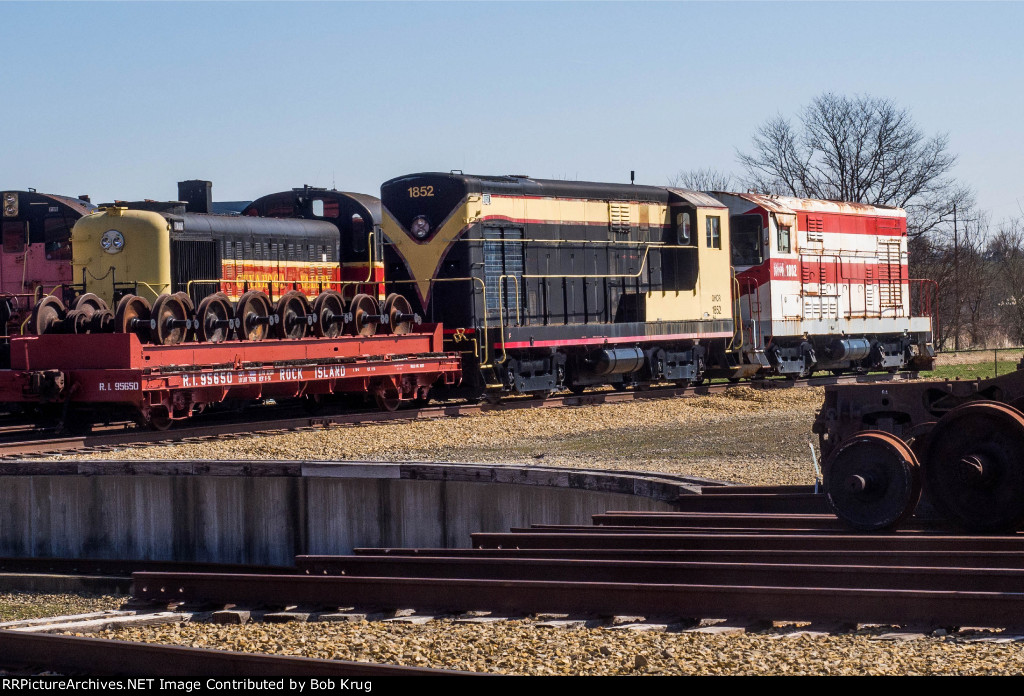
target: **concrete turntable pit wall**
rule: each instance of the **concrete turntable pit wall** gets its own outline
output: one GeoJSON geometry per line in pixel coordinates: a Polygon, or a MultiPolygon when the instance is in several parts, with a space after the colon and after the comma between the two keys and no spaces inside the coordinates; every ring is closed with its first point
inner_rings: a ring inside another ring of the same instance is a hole
{"type": "Polygon", "coordinates": [[[492,465],[401,463],[162,461],[5,462],[0,469],[0,556],[169,560],[291,565],[296,554],[344,554],[356,547],[469,547],[471,532],[497,532],[533,523],[590,524],[590,515],[611,510],[674,510],[673,500],[711,482],[660,474],[492,465]]]}

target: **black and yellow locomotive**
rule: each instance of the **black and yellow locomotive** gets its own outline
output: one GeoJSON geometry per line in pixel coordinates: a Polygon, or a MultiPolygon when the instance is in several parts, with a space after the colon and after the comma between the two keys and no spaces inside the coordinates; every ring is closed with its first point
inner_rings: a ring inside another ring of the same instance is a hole
{"type": "Polygon", "coordinates": [[[458,173],[427,173],[398,177],[381,185],[387,291],[403,294],[427,322],[443,322],[450,347],[464,355],[464,392],[544,393],[563,388],[579,391],[592,384],[630,385],[667,380],[682,384],[702,381],[712,367],[727,368],[726,349],[733,336],[727,208],[711,197],[694,191],[659,187],[537,179],[521,176],[471,176],[458,173]]]}
{"type": "Polygon", "coordinates": [[[334,225],[338,234],[338,268],[336,289],[348,298],[360,293],[367,293],[382,301],[383,279],[382,243],[380,231],[381,215],[380,199],[370,195],[308,186],[266,195],[253,201],[240,212],[244,217],[293,218],[322,221],[334,225]]]}

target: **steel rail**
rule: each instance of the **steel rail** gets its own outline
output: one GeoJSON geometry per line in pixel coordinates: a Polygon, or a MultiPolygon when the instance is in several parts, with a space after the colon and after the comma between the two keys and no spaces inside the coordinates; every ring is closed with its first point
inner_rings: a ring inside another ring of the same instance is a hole
{"type": "Polygon", "coordinates": [[[797,513],[695,512],[636,513],[609,512],[592,515],[593,527],[598,528],[610,528],[654,527],[680,529],[691,527],[742,527],[762,529],[803,527],[810,529],[833,530],[838,529],[849,530],[834,514],[822,513],[797,513]]]}
{"type": "MultiPolygon", "coordinates": [[[[962,550],[958,551],[884,550],[820,550],[706,549],[674,550],[640,549],[510,549],[466,549],[432,548],[410,549],[376,548],[357,548],[352,551],[358,556],[477,558],[551,559],[570,559],[715,562],[838,565],[967,567],[976,568],[1007,568],[1024,569],[1024,554],[1018,551],[982,551],[962,550]]],[[[316,556],[296,556],[297,560],[319,558],[316,556]]]]}
{"type": "MultiPolygon", "coordinates": [[[[701,513],[699,512],[782,514],[790,513],[801,514],[833,514],[824,494],[807,493],[755,494],[745,493],[731,494],[727,491],[731,486],[714,487],[705,485],[700,494],[681,495],[674,504],[679,512],[701,513]]],[[[611,510],[608,514],[619,514],[611,510]]]]}
{"type": "Polygon", "coordinates": [[[1012,593],[1024,591],[1024,570],[939,567],[775,564],[761,563],[625,561],[585,559],[552,559],[336,556],[300,561],[299,568],[312,576],[491,579],[585,582],[724,585],[864,589],[895,589],[994,592],[1012,593]]]}
{"type": "Polygon", "coordinates": [[[930,536],[909,534],[874,535],[754,534],[725,533],[712,535],[693,533],[665,533],[652,534],[634,533],[603,535],[583,533],[472,533],[472,545],[476,548],[539,548],[562,549],[576,548],[621,549],[774,549],[797,550],[895,550],[946,551],[964,550],[987,551],[1024,551],[1024,535],[1005,537],[930,536]]]}
{"type": "Polygon", "coordinates": [[[549,612],[619,615],[706,617],[750,617],[774,620],[985,626],[998,627],[1024,623],[1024,593],[860,589],[804,588],[678,584],[524,581],[415,578],[236,575],[170,575],[139,573],[134,576],[134,597],[164,603],[195,601],[216,604],[287,604],[335,607],[352,605],[448,613],[477,610],[514,614],[549,612]]]}
{"type": "Polygon", "coordinates": [[[355,677],[415,676],[467,676],[474,673],[446,670],[278,655],[272,655],[83,637],[21,633],[9,630],[0,630],[0,665],[22,667],[26,666],[64,673],[99,676],[158,677],[297,677],[320,676],[355,677]]]}
{"type": "MultiPolygon", "coordinates": [[[[592,518],[594,528],[613,528],[626,529],[633,528],[686,529],[692,527],[742,527],[769,530],[774,528],[785,529],[800,527],[825,531],[832,530],[843,530],[850,532],[849,527],[836,518],[835,513],[775,513],[716,511],[686,512],[621,513],[613,512],[594,514],[592,518]]],[[[901,527],[901,532],[918,529],[933,529],[936,523],[932,520],[913,518],[901,527]]],[[[530,527],[541,527],[536,523],[530,527]]],[[[554,527],[557,525],[543,525],[547,527],[554,527]]]]}
{"type": "Polygon", "coordinates": [[[713,521],[709,521],[704,525],[696,524],[677,527],[655,526],[618,526],[604,525],[596,527],[591,525],[556,525],[534,524],[528,527],[511,527],[508,532],[520,534],[535,533],[539,534],[580,533],[594,534],[600,536],[624,534],[639,534],[696,533],[711,535],[722,534],[753,534],[770,533],[779,535],[788,534],[819,534],[823,535],[834,534],[848,534],[850,529],[839,524],[830,525],[826,523],[816,524],[801,524],[798,520],[788,527],[784,526],[763,527],[752,522],[747,525],[731,525],[715,526],[713,521]]]}
{"type": "Polygon", "coordinates": [[[130,577],[133,572],[149,571],[154,572],[212,572],[285,574],[291,572],[298,572],[294,566],[269,566],[206,562],[163,561],[147,560],[113,559],[53,558],[45,557],[2,557],[0,561],[0,573],[37,573],[115,576],[130,577]]]}
{"type": "Polygon", "coordinates": [[[756,499],[769,498],[780,495],[820,495],[814,493],[814,485],[737,485],[733,486],[708,487],[701,495],[751,496],[756,499]]]}

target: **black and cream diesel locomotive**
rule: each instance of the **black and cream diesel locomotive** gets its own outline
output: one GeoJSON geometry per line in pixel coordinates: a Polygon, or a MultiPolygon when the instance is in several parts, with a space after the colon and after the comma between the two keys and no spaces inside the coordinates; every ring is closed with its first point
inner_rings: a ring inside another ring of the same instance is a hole
{"type": "Polygon", "coordinates": [[[523,176],[481,176],[429,173],[394,178],[381,186],[387,291],[402,294],[427,321],[444,322],[449,348],[462,351],[465,361],[463,391],[478,395],[487,390],[520,393],[546,393],[563,388],[578,391],[595,384],[627,385],[661,381],[697,383],[716,370],[730,370],[727,349],[734,335],[727,207],[706,194],[673,188],[534,179],[523,176]]]}

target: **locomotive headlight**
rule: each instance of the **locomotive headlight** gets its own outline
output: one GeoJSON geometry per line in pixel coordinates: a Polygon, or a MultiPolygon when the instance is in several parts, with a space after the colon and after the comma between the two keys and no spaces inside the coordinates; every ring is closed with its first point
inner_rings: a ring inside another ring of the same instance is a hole
{"type": "Polygon", "coordinates": [[[100,245],[106,253],[114,254],[118,253],[123,249],[125,241],[122,233],[116,230],[109,230],[102,235],[100,241],[100,245]]]}
{"type": "Polygon", "coordinates": [[[423,239],[430,233],[430,225],[426,217],[421,215],[413,219],[410,230],[417,239],[423,239]]]}
{"type": "Polygon", "coordinates": [[[18,214],[18,198],[17,193],[11,192],[5,192],[3,195],[3,209],[5,217],[16,217],[18,214]]]}

